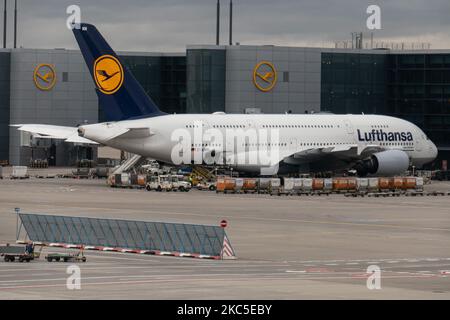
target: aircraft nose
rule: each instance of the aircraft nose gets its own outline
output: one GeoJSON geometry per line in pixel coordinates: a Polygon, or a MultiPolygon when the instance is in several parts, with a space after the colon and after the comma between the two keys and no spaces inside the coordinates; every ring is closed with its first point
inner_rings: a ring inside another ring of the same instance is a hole
{"type": "Polygon", "coordinates": [[[437,158],[438,152],[438,150],[436,146],[433,142],[429,142],[431,143],[432,154],[433,160],[437,158]]]}

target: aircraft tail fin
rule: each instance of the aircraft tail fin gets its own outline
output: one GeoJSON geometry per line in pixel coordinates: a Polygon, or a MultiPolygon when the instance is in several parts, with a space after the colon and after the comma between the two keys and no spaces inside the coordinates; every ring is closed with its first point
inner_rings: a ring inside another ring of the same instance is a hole
{"type": "Polygon", "coordinates": [[[136,118],[153,117],[165,114],[158,107],[147,94],[139,83],[131,73],[121,62],[119,58],[94,25],[82,23],[78,29],[74,27],[73,31],[85,61],[96,86],[96,91],[99,99],[99,103],[103,110],[106,116],[108,121],[117,121],[136,118]]]}

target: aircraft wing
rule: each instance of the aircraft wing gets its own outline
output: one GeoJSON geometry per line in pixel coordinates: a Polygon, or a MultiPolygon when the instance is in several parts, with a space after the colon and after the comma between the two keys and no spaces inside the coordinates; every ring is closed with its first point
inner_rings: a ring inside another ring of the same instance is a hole
{"type": "Polygon", "coordinates": [[[56,139],[63,140],[66,142],[75,143],[94,144],[98,144],[98,143],[88,139],[78,136],[78,127],[70,127],[50,125],[34,124],[18,124],[9,126],[13,127],[17,127],[17,130],[27,132],[31,134],[36,138],[49,139],[56,139]]]}

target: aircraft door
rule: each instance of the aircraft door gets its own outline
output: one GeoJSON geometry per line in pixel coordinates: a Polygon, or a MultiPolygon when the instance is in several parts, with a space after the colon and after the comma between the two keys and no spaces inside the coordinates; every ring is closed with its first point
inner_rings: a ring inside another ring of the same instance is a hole
{"type": "Polygon", "coordinates": [[[298,142],[296,138],[291,138],[290,141],[289,148],[292,153],[294,153],[298,151],[298,142]]]}
{"type": "Polygon", "coordinates": [[[425,140],[425,138],[421,132],[419,131],[418,130],[414,136],[414,138],[415,150],[419,152],[422,150],[422,140],[425,140]]]}

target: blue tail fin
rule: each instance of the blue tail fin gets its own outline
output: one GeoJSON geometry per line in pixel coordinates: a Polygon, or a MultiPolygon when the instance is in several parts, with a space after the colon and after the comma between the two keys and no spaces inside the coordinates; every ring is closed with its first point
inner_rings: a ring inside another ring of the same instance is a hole
{"type": "Polygon", "coordinates": [[[79,29],[75,28],[73,30],[74,34],[86,63],[96,86],[96,90],[100,104],[104,111],[108,121],[117,121],[135,118],[152,117],[164,114],[151,99],[146,93],[138,82],[127,68],[123,66],[118,57],[94,25],[82,23],[79,29]]]}

